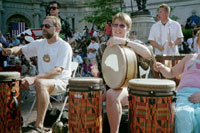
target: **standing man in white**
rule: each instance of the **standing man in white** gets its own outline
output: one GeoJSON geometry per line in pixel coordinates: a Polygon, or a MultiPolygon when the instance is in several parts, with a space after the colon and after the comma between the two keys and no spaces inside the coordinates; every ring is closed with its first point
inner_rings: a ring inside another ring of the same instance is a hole
{"type": "Polygon", "coordinates": [[[155,48],[155,54],[158,55],[164,55],[162,54],[171,55],[179,55],[178,46],[183,40],[183,36],[180,24],[177,22],[169,18],[170,12],[170,8],[168,5],[164,4],[162,4],[159,8],[158,17],[159,15],[160,21],[156,22],[151,28],[148,40],[149,40],[151,45],[155,48]]]}
{"type": "Polygon", "coordinates": [[[49,100],[50,94],[54,94],[60,92],[66,91],[66,87],[68,83],[68,80],[71,76],[71,68],[72,50],[71,46],[66,42],[59,37],[59,33],[61,29],[61,24],[59,18],[54,16],[47,16],[44,20],[42,25],[43,35],[46,39],[37,40],[30,43],[22,47],[18,47],[8,48],[3,51],[3,55],[7,56],[8,55],[13,54],[15,55],[24,54],[26,58],[37,56],[38,60],[38,68],[39,74],[35,76],[31,77],[26,77],[22,79],[21,86],[28,89],[34,87],[36,91],[36,98],[37,116],[36,120],[35,125],[31,127],[31,133],[38,132],[43,132],[43,124],[45,115],[49,104],[49,100]]]}

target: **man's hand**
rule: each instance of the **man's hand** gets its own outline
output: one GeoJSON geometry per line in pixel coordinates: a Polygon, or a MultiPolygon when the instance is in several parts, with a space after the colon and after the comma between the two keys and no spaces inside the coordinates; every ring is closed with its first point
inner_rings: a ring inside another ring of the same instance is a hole
{"type": "Polygon", "coordinates": [[[7,56],[12,54],[13,52],[11,48],[7,48],[2,51],[2,55],[7,56]]]}
{"type": "Polygon", "coordinates": [[[158,45],[158,49],[161,51],[164,51],[164,45],[158,45]]]}
{"type": "Polygon", "coordinates": [[[34,83],[36,79],[36,77],[26,77],[22,79],[21,82],[21,87],[25,89],[29,89],[29,86],[34,84],[34,83]]]}
{"type": "Polygon", "coordinates": [[[171,48],[175,46],[175,45],[174,41],[170,41],[168,44],[170,47],[171,48]]]}

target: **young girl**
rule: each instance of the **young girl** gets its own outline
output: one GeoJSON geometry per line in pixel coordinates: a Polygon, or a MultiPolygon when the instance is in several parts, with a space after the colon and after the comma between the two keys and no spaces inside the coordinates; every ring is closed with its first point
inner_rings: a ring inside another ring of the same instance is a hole
{"type": "Polygon", "coordinates": [[[191,55],[188,55],[183,58],[180,62],[173,67],[169,68],[158,62],[154,65],[154,69],[161,72],[166,78],[173,78],[179,75],[180,74],[182,74],[182,77],[177,89],[177,98],[175,110],[175,132],[178,133],[199,133],[200,131],[200,54],[195,54],[191,55]]]}

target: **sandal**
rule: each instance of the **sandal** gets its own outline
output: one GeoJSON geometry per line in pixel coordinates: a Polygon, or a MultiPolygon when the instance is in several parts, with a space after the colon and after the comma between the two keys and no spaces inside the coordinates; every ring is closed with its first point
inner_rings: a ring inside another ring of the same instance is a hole
{"type": "Polygon", "coordinates": [[[38,133],[44,133],[44,130],[39,128],[32,125],[28,125],[27,128],[26,126],[23,132],[24,133],[29,133],[31,131],[36,131],[38,133]]]}

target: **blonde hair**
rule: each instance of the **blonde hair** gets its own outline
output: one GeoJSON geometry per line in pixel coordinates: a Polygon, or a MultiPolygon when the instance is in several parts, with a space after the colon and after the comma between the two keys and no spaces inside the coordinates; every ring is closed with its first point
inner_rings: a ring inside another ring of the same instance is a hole
{"type": "Polygon", "coordinates": [[[125,13],[120,12],[118,13],[114,16],[112,20],[112,23],[113,25],[116,20],[117,19],[118,19],[123,22],[127,25],[127,30],[130,31],[131,29],[132,24],[132,20],[131,20],[130,16],[125,13]]]}
{"type": "Polygon", "coordinates": [[[170,13],[170,7],[166,4],[161,4],[159,8],[159,9],[162,8],[166,11],[164,12],[170,13]]]}
{"type": "Polygon", "coordinates": [[[54,26],[57,27],[61,27],[61,23],[59,18],[54,16],[46,16],[45,19],[52,19],[53,21],[54,26]]]}

